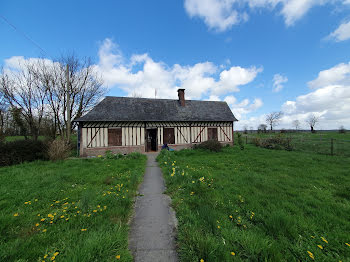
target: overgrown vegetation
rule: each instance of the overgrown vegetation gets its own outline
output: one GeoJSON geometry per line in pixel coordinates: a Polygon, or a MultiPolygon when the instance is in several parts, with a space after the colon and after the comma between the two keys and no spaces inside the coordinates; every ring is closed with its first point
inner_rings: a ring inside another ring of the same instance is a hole
{"type": "Polygon", "coordinates": [[[279,150],[268,150],[250,145],[243,151],[236,147],[225,148],[219,153],[212,153],[208,151],[184,150],[177,152],[162,151],[158,158],[166,181],[167,192],[171,197],[179,222],[177,242],[178,250],[181,261],[261,261],[348,261],[350,254],[350,223],[348,219],[350,211],[350,178],[348,174],[349,158],[336,157],[279,150]]]}
{"type": "Polygon", "coordinates": [[[216,140],[208,140],[198,144],[196,144],[192,147],[195,149],[200,149],[207,150],[215,152],[220,152],[222,149],[222,144],[216,140]]]}
{"type": "Polygon", "coordinates": [[[59,160],[63,160],[69,157],[71,152],[71,147],[64,139],[58,138],[54,140],[50,142],[49,141],[48,152],[48,156],[50,160],[55,161],[59,160]]]}
{"type": "Polygon", "coordinates": [[[115,159],[100,158],[90,159],[74,159],[57,162],[39,161],[2,168],[0,178],[0,261],[120,261],[132,261],[132,257],[128,249],[128,221],[136,190],[143,177],[146,157],[139,154],[131,156],[115,160],[115,159]]]}
{"type": "Polygon", "coordinates": [[[293,149],[292,138],[279,135],[275,135],[274,137],[264,138],[255,137],[253,140],[253,144],[255,144],[255,146],[261,147],[269,149],[282,149],[290,151],[293,149]]]}
{"type": "Polygon", "coordinates": [[[244,143],[242,139],[242,134],[238,133],[237,134],[237,141],[238,145],[241,150],[244,150],[245,146],[244,148],[244,143]]]}

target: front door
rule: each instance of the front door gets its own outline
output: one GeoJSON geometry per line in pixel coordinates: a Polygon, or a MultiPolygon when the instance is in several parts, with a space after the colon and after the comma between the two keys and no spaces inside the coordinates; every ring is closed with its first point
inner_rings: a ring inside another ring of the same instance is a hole
{"type": "Polygon", "coordinates": [[[147,139],[146,147],[146,151],[148,152],[153,151],[157,151],[157,129],[147,129],[146,135],[147,135],[146,139],[147,139]]]}

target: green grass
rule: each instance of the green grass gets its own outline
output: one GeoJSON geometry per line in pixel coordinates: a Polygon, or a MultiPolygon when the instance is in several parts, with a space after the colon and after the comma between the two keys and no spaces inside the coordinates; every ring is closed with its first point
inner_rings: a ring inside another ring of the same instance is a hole
{"type": "Polygon", "coordinates": [[[332,143],[331,139],[333,139],[333,154],[341,156],[350,156],[350,132],[343,134],[335,131],[333,132],[323,132],[321,131],[316,133],[306,132],[290,133],[286,133],[282,134],[278,132],[276,133],[253,133],[243,134],[242,138],[245,143],[253,143],[254,138],[258,138],[262,139],[275,136],[279,136],[291,138],[291,143],[293,146],[293,150],[298,151],[331,155],[332,151],[332,143]],[[248,139],[245,139],[247,135],[248,139]]]}
{"type": "Polygon", "coordinates": [[[158,158],[167,184],[167,193],[171,196],[179,223],[177,243],[181,261],[243,261],[312,261],[307,252],[311,252],[316,261],[350,261],[350,247],[344,243],[350,243],[350,178],[349,174],[350,158],[329,156],[279,150],[269,150],[248,145],[243,152],[237,147],[225,148],[219,153],[197,150],[185,150],[177,152],[163,152],[158,158]],[[321,245],[323,249],[316,246],[321,245]]]}
{"type": "Polygon", "coordinates": [[[0,261],[51,261],[55,252],[59,252],[56,257],[55,261],[113,261],[120,255],[120,261],[132,261],[132,257],[128,249],[128,221],[137,187],[143,176],[145,166],[146,156],[130,157],[114,160],[98,158],[94,159],[73,159],[55,163],[40,161],[2,168],[0,170],[0,261]]]}

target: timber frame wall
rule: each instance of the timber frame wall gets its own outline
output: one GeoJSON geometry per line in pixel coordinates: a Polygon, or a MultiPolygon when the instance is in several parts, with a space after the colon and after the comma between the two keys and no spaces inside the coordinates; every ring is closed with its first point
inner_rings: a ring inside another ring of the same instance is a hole
{"type": "Polygon", "coordinates": [[[233,122],[80,122],[79,127],[80,134],[79,138],[80,152],[81,156],[102,154],[107,150],[111,150],[114,152],[128,153],[134,151],[145,152],[146,129],[157,129],[157,142],[159,148],[163,145],[163,128],[174,128],[175,145],[185,145],[190,146],[193,144],[200,143],[208,140],[208,128],[217,128],[217,137],[219,142],[234,144],[233,133],[233,122]],[[109,146],[108,139],[108,129],[112,129],[115,128],[122,128],[122,142],[121,146],[109,146]]]}

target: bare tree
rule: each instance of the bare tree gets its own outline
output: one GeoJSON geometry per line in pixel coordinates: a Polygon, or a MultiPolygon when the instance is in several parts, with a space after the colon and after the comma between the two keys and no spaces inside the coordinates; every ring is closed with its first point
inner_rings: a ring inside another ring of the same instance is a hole
{"type": "Polygon", "coordinates": [[[311,114],[307,119],[306,121],[310,127],[312,133],[316,132],[315,131],[314,128],[317,124],[319,122],[319,118],[313,114],[311,114]]]}
{"type": "Polygon", "coordinates": [[[45,108],[47,91],[45,87],[41,86],[39,82],[37,81],[36,76],[31,73],[32,64],[28,62],[23,65],[21,71],[10,74],[2,73],[0,83],[1,84],[0,89],[3,94],[6,101],[14,108],[18,108],[28,124],[31,135],[34,140],[37,140],[41,124],[42,117],[43,117],[45,108]]]}
{"type": "Polygon", "coordinates": [[[266,133],[267,127],[267,125],[265,124],[260,124],[258,127],[258,132],[261,132],[266,133]]]}
{"type": "Polygon", "coordinates": [[[297,131],[300,127],[300,121],[298,120],[294,120],[292,123],[293,126],[297,131]]]}
{"type": "MultiPolygon", "coordinates": [[[[94,106],[102,97],[105,93],[105,89],[102,86],[102,81],[95,69],[89,58],[85,58],[81,59],[74,55],[62,56],[59,60],[55,61],[44,59],[37,59],[26,63],[19,72],[7,73],[0,74],[0,89],[3,94],[6,101],[14,108],[18,108],[23,116],[34,139],[37,139],[39,132],[42,128],[43,119],[45,119],[45,130],[50,130],[51,135],[58,132],[64,137],[67,133],[67,96],[69,93],[70,103],[70,121],[80,117],[94,106]],[[67,85],[67,79],[66,70],[67,64],[69,69],[70,86],[67,85]],[[52,129],[46,126],[50,123],[54,124],[52,129]]],[[[71,125],[71,130],[75,129],[75,125],[71,125]]]]}
{"type": "Polygon", "coordinates": [[[273,112],[267,115],[266,117],[266,121],[269,126],[270,126],[270,130],[272,131],[274,127],[278,125],[283,115],[283,112],[279,111],[277,112],[273,112]]]}
{"type": "MultiPolygon", "coordinates": [[[[69,93],[70,101],[71,122],[75,119],[80,117],[94,106],[102,97],[105,93],[106,90],[102,87],[102,80],[94,68],[94,67],[89,58],[79,59],[75,54],[67,56],[62,56],[58,61],[49,63],[44,60],[38,60],[35,73],[41,81],[42,85],[46,86],[48,92],[47,101],[50,108],[50,114],[53,119],[54,127],[62,136],[66,135],[68,118],[67,120],[67,92],[69,93]],[[68,64],[70,84],[67,88],[66,68],[68,64]]],[[[71,128],[72,130],[76,127],[72,124],[71,128]]]]}

